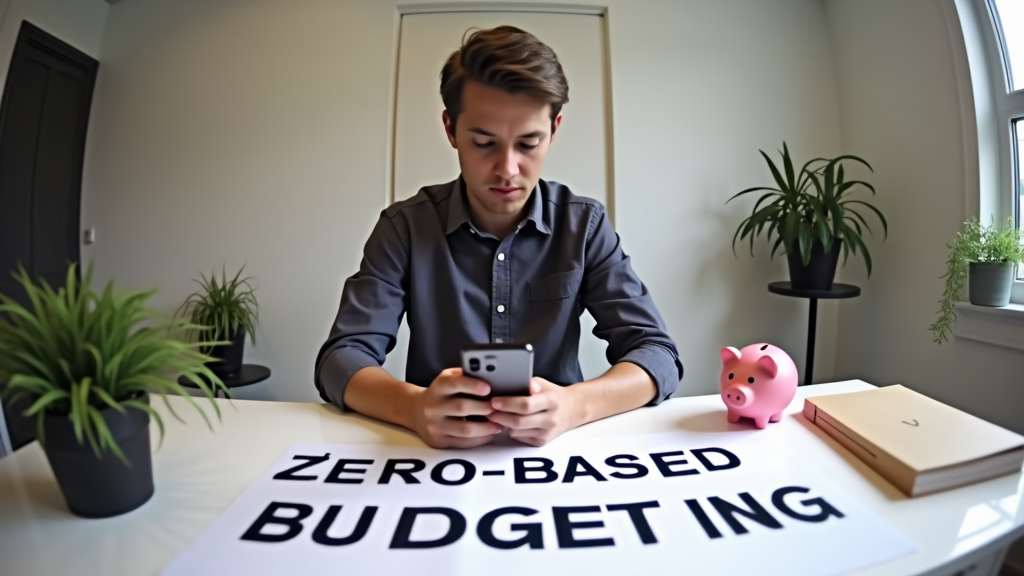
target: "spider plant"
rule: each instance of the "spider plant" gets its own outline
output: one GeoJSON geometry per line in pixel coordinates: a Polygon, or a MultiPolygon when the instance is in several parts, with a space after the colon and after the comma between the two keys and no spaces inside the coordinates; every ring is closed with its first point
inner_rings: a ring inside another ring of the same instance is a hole
{"type": "Polygon", "coordinates": [[[858,210],[862,206],[873,212],[880,221],[887,238],[887,222],[879,210],[867,202],[850,196],[851,191],[857,186],[866,187],[874,196],[875,190],[871,184],[860,180],[847,180],[842,161],[854,161],[874,171],[865,160],[853,155],[843,155],[832,159],[814,158],[805,163],[799,172],[795,171],[788,147],[784,141],[781,171],[764,151],[759,151],[767,163],[777,187],[752,187],[733,195],[727,202],[744,195],[760,191],[766,192],[756,202],[750,216],[743,220],[734,234],[732,245],[734,253],[737,240],[742,241],[749,236],[750,250],[753,256],[754,238],[767,228],[767,238],[769,242],[776,237],[771,253],[771,259],[781,247],[785,254],[797,249],[805,266],[809,264],[814,242],[820,242],[826,254],[832,251],[833,242],[845,240],[842,244],[845,263],[850,253],[863,255],[869,276],[873,267],[870,253],[862,238],[865,230],[873,234],[866,220],[858,210]]]}
{"type": "Polygon", "coordinates": [[[259,306],[251,283],[252,277],[241,277],[244,266],[234,276],[229,278],[224,267],[219,278],[214,270],[209,277],[200,273],[200,280],[195,280],[202,289],[189,295],[176,314],[189,319],[191,325],[185,336],[191,341],[202,340],[204,352],[216,344],[225,343],[233,339],[239,330],[243,330],[255,345],[255,334],[259,319],[259,306]]]}
{"type": "Polygon", "coordinates": [[[160,414],[144,401],[145,392],[160,394],[171,415],[180,420],[167,400],[168,391],[181,395],[211,424],[205,413],[176,381],[183,374],[201,389],[220,418],[219,408],[214,401],[214,386],[224,389],[223,382],[204,365],[210,359],[191,345],[174,338],[175,330],[194,328],[183,321],[165,317],[147,308],[145,303],[156,291],[115,291],[111,279],[100,293],[91,290],[92,266],[79,281],[75,264],[67,270],[65,286],[55,290],[44,281],[34,284],[22,267],[15,276],[27,295],[30,307],[25,307],[0,294],[0,382],[8,382],[3,394],[13,400],[28,398],[30,405],[24,415],[36,418],[38,440],[45,446],[45,414],[68,415],[79,445],[87,442],[98,458],[110,451],[129,465],[100,412],[108,407],[123,414],[130,407],[148,413],[158,425],[162,442],[164,425],[160,414]]]}

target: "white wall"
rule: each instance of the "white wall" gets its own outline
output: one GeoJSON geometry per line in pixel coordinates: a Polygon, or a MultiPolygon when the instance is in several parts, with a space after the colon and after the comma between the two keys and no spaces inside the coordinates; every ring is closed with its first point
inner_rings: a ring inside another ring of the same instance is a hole
{"type": "Polygon", "coordinates": [[[22,21],[26,20],[93,58],[98,58],[106,16],[110,7],[104,0],[0,0],[0,88],[6,81],[7,73],[22,21]]]}
{"type": "MultiPolygon", "coordinates": [[[[112,5],[105,33],[85,175],[83,226],[96,226],[99,240],[82,254],[95,259],[99,280],[116,275],[119,286],[160,286],[154,306],[172,312],[193,288],[189,279],[224,262],[258,276],[264,314],[259,344],[246,358],[270,364],[275,374],[267,384],[237,391],[240,397],[318,401],[312,382],[313,359],[334,317],[344,278],[356,270],[365,239],[387,198],[388,136],[397,26],[397,1],[132,0],[112,5]]],[[[836,93],[823,4],[814,0],[740,1],[608,0],[617,227],[642,279],[646,282],[679,345],[686,368],[681,394],[709,393],[716,389],[719,347],[767,340],[787,348],[803,367],[807,302],[769,295],[766,283],[787,278],[783,260],[768,263],[766,241],[758,242],[757,259],[733,257],[728,241],[753,200],[723,206],[727,197],[743,188],[771,183],[757,148],[774,151],[785,138],[798,158],[838,154],[840,147],[836,93]]],[[[836,304],[821,304],[816,381],[832,378],[836,304]]]]}
{"type": "MultiPolygon", "coordinates": [[[[884,244],[873,243],[877,266],[869,282],[856,269],[844,271],[843,279],[864,285],[864,294],[841,307],[836,355],[837,378],[859,377],[876,384],[901,383],[1011,429],[1024,431],[1021,409],[1024,404],[1024,352],[959,339],[940,346],[933,344],[928,327],[934,320],[943,289],[942,277],[948,252],[945,247],[967,217],[966,206],[965,156],[978,151],[965,149],[962,111],[952,51],[964,49],[957,21],[946,21],[946,15],[956,18],[955,11],[944,12],[941,0],[829,0],[826,5],[838,79],[843,152],[865,155],[876,168],[877,204],[890,221],[890,237],[884,244]]],[[[969,105],[967,122],[975,122],[969,105]]]]}

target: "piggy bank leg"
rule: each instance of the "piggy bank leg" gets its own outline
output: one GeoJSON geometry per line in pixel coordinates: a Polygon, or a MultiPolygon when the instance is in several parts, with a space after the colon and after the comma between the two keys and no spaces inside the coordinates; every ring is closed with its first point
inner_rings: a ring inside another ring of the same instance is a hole
{"type": "Polygon", "coordinates": [[[756,427],[760,429],[766,428],[769,420],[769,416],[760,416],[754,418],[754,422],[756,427]]]}
{"type": "Polygon", "coordinates": [[[778,422],[781,420],[782,412],[775,414],[770,417],[769,422],[778,422]]]}
{"type": "Polygon", "coordinates": [[[727,410],[727,418],[728,422],[733,423],[737,423],[740,418],[739,414],[734,411],[729,407],[727,410]]]}

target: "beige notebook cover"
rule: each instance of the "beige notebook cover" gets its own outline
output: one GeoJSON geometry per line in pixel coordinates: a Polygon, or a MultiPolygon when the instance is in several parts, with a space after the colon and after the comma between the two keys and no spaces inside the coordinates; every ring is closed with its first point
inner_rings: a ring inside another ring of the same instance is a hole
{"type": "Polygon", "coordinates": [[[1017,471],[1024,465],[1024,437],[898,385],[865,391],[806,398],[803,410],[805,417],[842,444],[909,496],[921,495],[1017,471]]]}

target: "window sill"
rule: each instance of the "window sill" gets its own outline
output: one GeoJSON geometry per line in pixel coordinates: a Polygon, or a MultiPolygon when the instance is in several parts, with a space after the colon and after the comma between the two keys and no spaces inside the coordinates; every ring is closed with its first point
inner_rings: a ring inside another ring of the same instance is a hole
{"type": "Polygon", "coordinates": [[[1012,303],[1004,307],[991,307],[974,305],[967,302],[956,303],[955,337],[978,341],[1024,351],[1024,305],[1012,303]]]}

